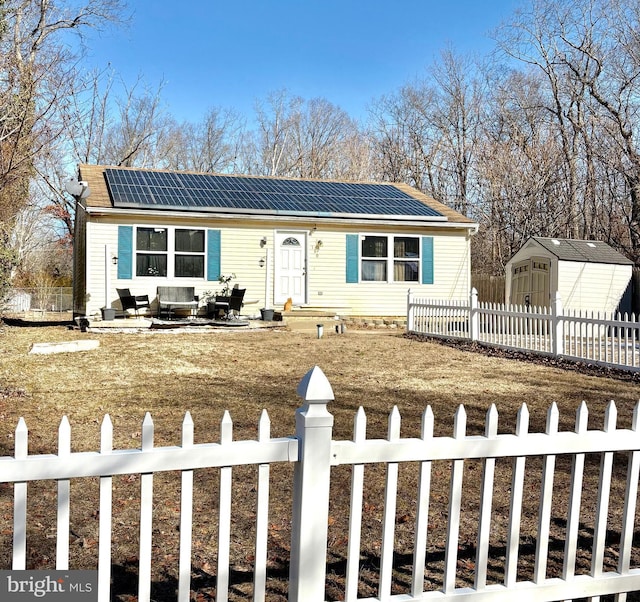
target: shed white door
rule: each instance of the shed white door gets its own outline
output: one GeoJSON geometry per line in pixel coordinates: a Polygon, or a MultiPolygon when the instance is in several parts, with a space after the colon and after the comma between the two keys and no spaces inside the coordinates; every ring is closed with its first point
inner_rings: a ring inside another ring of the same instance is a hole
{"type": "Polygon", "coordinates": [[[530,276],[529,272],[530,268],[530,262],[528,260],[515,264],[512,269],[511,282],[511,303],[519,306],[525,304],[525,298],[528,293],[529,295],[530,283],[530,276]]]}
{"type": "Polygon", "coordinates": [[[306,300],[306,232],[289,232],[276,232],[275,239],[276,252],[275,269],[275,285],[274,302],[279,303],[285,303],[290,297],[294,305],[304,304],[306,300]]]}
{"type": "Polygon", "coordinates": [[[537,258],[533,257],[531,261],[532,265],[531,274],[532,281],[531,288],[531,305],[538,307],[549,307],[551,302],[550,291],[550,261],[545,258],[537,258]]]}
{"type": "Polygon", "coordinates": [[[515,264],[512,269],[511,292],[511,303],[517,305],[527,305],[537,307],[548,307],[550,304],[550,261],[546,258],[541,258],[535,257],[515,264]]]}

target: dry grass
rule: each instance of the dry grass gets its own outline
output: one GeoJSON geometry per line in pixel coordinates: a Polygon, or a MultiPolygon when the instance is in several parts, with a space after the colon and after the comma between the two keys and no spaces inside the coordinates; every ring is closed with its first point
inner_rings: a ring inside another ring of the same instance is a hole
{"type": "MultiPolygon", "coordinates": [[[[236,439],[255,438],[261,409],[268,409],[274,437],[294,433],[294,413],[300,402],[295,393],[299,380],[314,364],[321,367],[332,384],[336,398],[329,406],[335,417],[334,439],[351,439],[354,414],[359,406],[366,408],[369,437],[385,437],[389,412],[396,404],[402,417],[402,436],[418,436],[423,408],[433,406],[437,435],[451,434],[456,406],[464,402],[470,435],[483,433],[485,412],[493,402],[498,408],[501,432],[513,432],[518,408],[525,401],[530,411],[530,431],[543,431],[549,404],[558,402],[562,430],[573,430],[576,410],[583,399],[590,408],[590,428],[600,428],[608,400],[616,400],[620,427],[628,427],[638,395],[638,383],[466,351],[432,342],[421,342],[398,335],[351,331],[342,337],[331,334],[318,341],[313,334],[272,330],[253,332],[223,331],[196,333],[88,334],[58,326],[3,327],[0,334],[0,455],[13,455],[13,433],[19,417],[24,417],[30,430],[30,453],[56,453],[59,418],[66,413],[72,425],[73,450],[98,450],[100,422],[105,413],[112,416],[115,448],[138,448],[143,414],[151,411],[156,427],[155,445],[179,445],[182,418],[188,409],[194,418],[196,442],[217,441],[223,411],[230,410],[236,439]],[[101,346],[96,351],[44,356],[27,354],[32,343],[98,338],[101,346]]],[[[175,600],[179,511],[179,475],[170,473],[155,475],[153,600],[175,600]]],[[[114,601],[135,600],[136,582],[139,476],[114,478],[114,601]]],[[[196,481],[193,563],[194,600],[214,600],[217,524],[217,471],[199,470],[196,481]]],[[[242,468],[234,471],[234,522],[232,526],[232,600],[244,599],[251,593],[255,491],[254,469],[242,468]]],[[[274,466],[272,474],[272,514],[269,531],[269,600],[285,600],[289,538],[291,466],[274,466]]],[[[376,595],[383,503],[384,467],[367,467],[360,595],[376,595]]],[[[53,568],[55,561],[55,484],[30,485],[29,568],[53,568]]],[[[349,470],[341,466],[333,471],[327,599],[340,599],[344,586],[349,470]]],[[[72,484],[72,568],[94,568],[97,556],[96,481],[72,484]]],[[[402,466],[398,504],[394,594],[407,591],[410,575],[417,466],[402,466]]],[[[449,465],[434,463],[426,589],[440,588],[447,512],[449,465]]],[[[464,508],[459,554],[459,583],[468,583],[473,577],[481,463],[468,462],[465,469],[464,508]]],[[[510,462],[498,461],[493,511],[491,582],[502,580],[509,505],[510,462]]],[[[540,462],[535,458],[530,461],[522,521],[520,579],[531,576],[531,552],[535,545],[540,462]]],[[[549,571],[557,570],[562,558],[570,458],[558,458],[549,571]]],[[[599,459],[589,458],[583,505],[578,573],[588,570],[599,459]]],[[[606,565],[615,568],[620,525],[620,501],[624,490],[625,458],[617,458],[606,565]]],[[[0,567],[10,568],[12,512],[12,487],[0,486],[0,567]]]]}

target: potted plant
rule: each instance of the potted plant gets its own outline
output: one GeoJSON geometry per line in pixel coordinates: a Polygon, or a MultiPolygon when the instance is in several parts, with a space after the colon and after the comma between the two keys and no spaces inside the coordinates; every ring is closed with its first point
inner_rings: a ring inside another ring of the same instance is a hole
{"type": "Polygon", "coordinates": [[[230,284],[232,280],[236,277],[235,273],[231,273],[233,274],[225,275],[221,274],[218,279],[219,283],[222,284],[222,288],[220,292],[215,294],[226,297],[230,297],[231,289],[232,288],[230,284]]]}

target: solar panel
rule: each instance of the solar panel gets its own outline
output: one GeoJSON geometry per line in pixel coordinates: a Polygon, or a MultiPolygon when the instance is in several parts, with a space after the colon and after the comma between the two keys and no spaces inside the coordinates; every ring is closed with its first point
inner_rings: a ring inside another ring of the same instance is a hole
{"type": "Polygon", "coordinates": [[[418,217],[441,217],[441,214],[392,184],[367,184],[344,182],[314,181],[258,177],[152,171],[112,168],[107,168],[104,173],[114,206],[123,207],[192,210],[239,210],[282,213],[296,215],[371,215],[418,217]]]}

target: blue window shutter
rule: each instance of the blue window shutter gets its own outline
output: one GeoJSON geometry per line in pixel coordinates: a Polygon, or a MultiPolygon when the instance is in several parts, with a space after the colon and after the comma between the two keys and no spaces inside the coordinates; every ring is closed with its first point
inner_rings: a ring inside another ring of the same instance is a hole
{"type": "Polygon", "coordinates": [[[433,237],[422,237],[422,284],[434,284],[434,258],[433,237]]]}
{"type": "Polygon", "coordinates": [[[207,281],[217,281],[221,273],[221,230],[207,230],[207,281]]]}
{"type": "Polygon", "coordinates": [[[359,259],[358,246],[359,236],[356,234],[346,234],[346,283],[358,283],[358,265],[359,259]]]}
{"type": "Polygon", "coordinates": [[[133,226],[118,226],[118,260],[117,275],[118,279],[132,279],[133,255],[133,226]]]}

